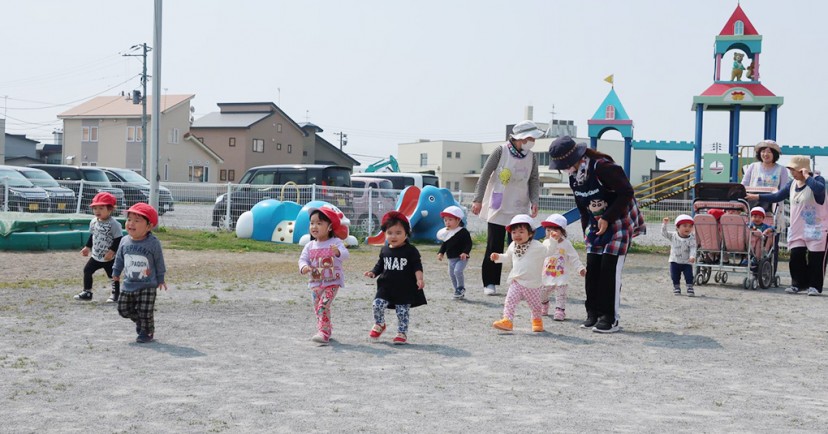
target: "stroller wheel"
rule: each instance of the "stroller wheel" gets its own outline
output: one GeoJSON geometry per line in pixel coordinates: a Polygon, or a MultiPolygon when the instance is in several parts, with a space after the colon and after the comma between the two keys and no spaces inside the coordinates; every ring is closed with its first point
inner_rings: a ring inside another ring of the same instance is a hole
{"type": "Polygon", "coordinates": [[[746,289],[750,288],[749,278],[747,277],[746,276],[743,280],[743,285],[744,289],[746,289]]]}
{"type": "Polygon", "coordinates": [[[762,259],[759,263],[757,269],[757,276],[758,284],[762,289],[766,289],[772,286],[775,279],[773,273],[773,267],[771,262],[767,259],[762,259]]]}
{"type": "Polygon", "coordinates": [[[703,284],[707,284],[709,282],[711,273],[711,268],[709,267],[704,267],[703,269],[704,271],[701,283],[703,284]]]}
{"type": "Polygon", "coordinates": [[[721,279],[721,272],[716,272],[714,276],[714,281],[717,283],[719,283],[721,279]]]}
{"type": "Polygon", "coordinates": [[[721,279],[720,279],[722,284],[726,283],[727,282],[728,274],[727,272],[722,272],[721,279]]]}

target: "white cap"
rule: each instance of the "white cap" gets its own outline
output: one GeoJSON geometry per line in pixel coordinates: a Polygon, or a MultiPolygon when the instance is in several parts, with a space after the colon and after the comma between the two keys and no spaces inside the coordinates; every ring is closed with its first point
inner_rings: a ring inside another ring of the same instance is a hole
{"type": "Polygon", "coordinates": [[[751,209],[749,214],[751,215],[756,214],[760,214],[763,216],[767,215],[766,214],[765,210],[761,207],[760,206],[756,206],[751,209]]]}
{"type": "Polygon", "coordinates": [[[682,215],[677,216],[675,220],[675,225],[677,228],[680,224],[687,223],[693,224],[694,222],[693,218],[691,216],[684,214],[680,214],[682,215]]]}
{"type": "Polygon", "coordinates": [[[461,220],[464,218],[464,214],[463,210],[459,207],[454,205],[446,208],[440,213],[441,217],[453,216],[461,220]]]}
{"type": "Polygon", "coordinates": [[[534,220],[529,215],[523,214],[519,214],[511,219],[510,224],[506,228],[507,232],[511,230],[511,226],[516,224],[525,223],[529,225],[532,229],[534,231],[537,226],[534,220]]]}
{"type": "Polygon", "coordinates": [[[559,214],[552,214],[547,217],[545,221],[541,222],[541,225],[546,228],[554,227],[565,228],[567,227],[567,220],[563,215],[559,214]]]}
{"type": "Polygon", "coordinates": [[[537,125],[533,121],[525,120],[520,122],[513,126],[511,136],[512,137],[519,140],[529,138],[527,137],[532,137],[536,139],[542,137],[545,133],[539,129],[537,125]]]}

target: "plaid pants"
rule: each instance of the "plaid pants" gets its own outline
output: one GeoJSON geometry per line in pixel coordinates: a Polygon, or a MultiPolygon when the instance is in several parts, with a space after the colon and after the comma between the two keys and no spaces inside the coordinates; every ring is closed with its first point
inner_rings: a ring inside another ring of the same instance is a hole
{"type": "Polygon", "coordinates": [[[157,288],[151,287],[129,292],[122,291],[118,302],[118,312],[122,317],[130,319],[137,324],[138,328],[145,333],[150,335],[154,334],[154,306],[157,292],[157,288]]]}

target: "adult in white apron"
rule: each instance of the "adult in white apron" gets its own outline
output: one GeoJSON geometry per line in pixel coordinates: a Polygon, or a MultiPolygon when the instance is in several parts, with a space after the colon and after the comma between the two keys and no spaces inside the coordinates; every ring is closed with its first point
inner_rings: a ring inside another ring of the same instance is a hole
{"type": "Polygon", "coordinates": [[[789,262],[792,284],[786,291],[793,294],[805,292],[811,296],[821,295],[824,279],[825,261],[828,236],[828,205],[825,200],[825,180],[820,176],[813,176],[810,166],[810,159],[806,156],[793,156],[787,167],[791,173],[793,180],[775,194],[748,194],[746,199],[770,202],[779,202],[787,198],[791,203],[790,218],[790,225],[788,229],[788,249],[791,253],[789,262]]]}
{"type": "Polygon", "coordinates": [[[533,121],[524,120],[514,126],[507,142],[493,150],[482,170],[480,178],[477,184],[472,206],[472,213],[479,216],[487,222],[487,245],[482,265],[483,292],[487,295],[496,295],[496,287],[500,284],[502,265],[490,260],[491,253],[503,253],[507,238],[506,227],[514,216],[521,214],[528,214],[534,219],[538,214],[539,180],[537,160],[535,154],[531,151],[536,139],[545,135],[533,121]]]}

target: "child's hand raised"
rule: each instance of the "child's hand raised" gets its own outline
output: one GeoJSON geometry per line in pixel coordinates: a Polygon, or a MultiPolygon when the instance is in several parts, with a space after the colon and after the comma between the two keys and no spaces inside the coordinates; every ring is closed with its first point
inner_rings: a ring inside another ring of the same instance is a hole
{"type": "Polygon", "coordinates": [[[372,271],[368,271],[364,273],[364,275],[365,277],[372,278],[376,277],[374,273],[372,271]]]}

